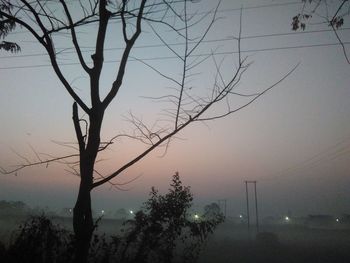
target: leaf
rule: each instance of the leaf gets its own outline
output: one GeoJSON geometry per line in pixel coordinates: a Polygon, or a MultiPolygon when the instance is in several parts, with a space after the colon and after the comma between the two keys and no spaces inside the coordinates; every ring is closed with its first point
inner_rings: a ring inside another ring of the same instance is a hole
{"type": "Polygon", "coordinates": [[[21,49],[19,45],[13,42],[2,41],[0,44],[0,50],[2,49],[6,51],[8,51],[12,53],[16,53],[21,51],[21,49]]]}
{"type": "Polygon", "coordinates": [[[10,32],[14,30],[16,26],[15,22],[13,20],[5,19],[0,21],[0,37],[2,38],[6,37],[9,33],[10,32]]]}
{"type": "Polygon", "coordinates": [[[292,27],[293,28],[291,29],[295,31],[299,29],[300,20],[299,19],[300,15],[296,15],[298,16],[294,16],[292,19],[292,25],[291,23],[292,27]]]}
{"type": "Polygon", "coordinates": [[[340,28],[344,23],[344,19],[342,18],[336,21],[336,29],[340,28]]]}

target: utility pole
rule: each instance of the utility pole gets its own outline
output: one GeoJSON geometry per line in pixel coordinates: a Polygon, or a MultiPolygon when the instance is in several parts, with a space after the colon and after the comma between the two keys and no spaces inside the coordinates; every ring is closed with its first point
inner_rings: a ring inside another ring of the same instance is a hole
{"type": "Polygon", "coordinates": [[[248,184],[254,184],[254,192],[255,206],[256,224],[256,229],[258,234],[259,232],[259,218],[258,213],[257,194],[257,190],[256,185],[257,181],[244,181],[245,183],[246,195],[247,211],[247,215],[248,231],[250,231],[250,216],[249,201],[249,197],[248,184]]]}
{"type": "Polygon", "coordinates": [[[227,206],[227,199],[220,199],[219,198],[218,203],[221,210],[222,205],[221,207],[221,203],[223,203],[223,213],[225,218],[226,218],[227,206]]]}
{"type": "Polygon", "coordinates": [[[255,202],[256,218],[256,223],[257,233],[259,233],[259,222],[258,211],[257,198],[257,194],[256,181],[254,181],[254,186],[255,198],[255,202]]]}
{"type": "Polygon", "coordinates": [[[246,201],[247,213],[247,217],[248,231],[250,231],[250,217],[249,212],[250,214],[249,205],[249,201],[248,186],[248,181],[245,181],[246,195],[246,201]]]}

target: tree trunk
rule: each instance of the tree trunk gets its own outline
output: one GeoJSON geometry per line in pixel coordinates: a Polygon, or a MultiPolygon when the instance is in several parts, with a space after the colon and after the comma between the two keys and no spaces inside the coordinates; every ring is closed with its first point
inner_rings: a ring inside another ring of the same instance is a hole
{"type": "Polygon", "coordinates": [[[90,185],[84,182],[83,178],[80,184],[78,197],[74,208],[73,221],[73,226],[75,237],[75,263],[83,263],[87,262],[88,255],[90,246],[90,242],[93,234],[94,226],[92,215],[91,204],[90,185]]]}
{"type": "Polygon", "coordinates": [[[103,112],[95,109],[91,111],[90,118],[90,125],[88,133],[88,140],[85,147],[81,133],[79,124],[75,125],[80,143],[80,182],[79,191],[73,214],[73,226],[75,237],[75,263],[86,263],[88,259],[90,244],[95,226],[92,218],[91,199],[91,193],[93,182],[94,167],[100,144],[100,137],[101,125],[103,118],[103,112]]]}

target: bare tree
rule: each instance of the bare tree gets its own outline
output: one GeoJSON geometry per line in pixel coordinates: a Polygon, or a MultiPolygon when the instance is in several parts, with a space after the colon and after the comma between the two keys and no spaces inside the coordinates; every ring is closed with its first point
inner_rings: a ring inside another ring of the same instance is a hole
{"type": "MultiPolygon", "coordinates": [[[[236,60],[224,74],[222,70],[223,61],[215,58],[213,50],[204,55],[201,47],[217,18],[218,6],[204,14],[189,13],[197,1],[185,0],[123,0],[119,1],[95,0],[77,0],[73,2],[61,0],[37,0],[33,1],[21,0],[0,0],[0,36],[5,37],[13,31],[16,25],[30,32],[37,41],[45,50],[50,60],[52,68],[65,89],[73,99],[72,117],[76,135],[78,153],[60,157],[42,157],[34,151],[38,161],[24,163],[11,170],[1,167],[2,174],[11,174],[28,167],[55,162],[65,162],[80,178],[80,187],[73,215],[73,227],[77,242],[76,255],[76,262],[86,262],[94,226],[91,207],[91,190],[108,182],[118,187],[112,180],[160,146],[167,147],[174,136],[191,124],[223,118],[248,106],[282,81],[294,71],[295,67],[271,86],[252,94],[238,92],[236,88],[250,64],[241,54],[241,30],[236,34],[236,60]],[[101,127],[106,110],[121,89],[128,63],[132,59],[138,61],[172,83],[171,92],[157,97],[148,96],[150,99],[167,102],[170,107],[163,110],[167,121],[161,126],[150,126],[131,113],[128,121],[134,126],[134,133],[120,134],[106,141],[101,140],[101,127]],[[181,62],[180,77],[174,77],[165,73],[145,61],[131,57],[131,51],[145,27],[181,62]],[[74,89],[61,68],[59,58],[62,50],[55,50],[55,36],[68,33],[78,62],[90,81],[88,86],[90,102],[86,102],[74,89]],[[130,138],[144,144],[147,147],[134,158],[123,164],[110,174],[104,175],[97,171],[95,165],[99,152],[106,150],[117,138],[130,138]],[[105,62],[104,58],[105,46],[108,25],[120,28],[124,46],[119,62],[115,63],[117,67],[114,80],[111,84],[106,96],[101,97],[101,75],[105,62]],[[212,60],[213,83],[203,88],[200,94],[193,91],[189,83],[195,76],[194,69],[208,60],[212,60]],[[82,51],[78,30],[91,24],[98,24],[94,34],[96,39],[94,51],[89,56],[82,51]],[[160,27],[165,28],[181,40],[181,50],[174,48],[170,40],[159,31],[160,27]],[[233,98],[241,98],[240,103],[234,104],[233,98]],[[195,29],[202,22],[207,26],[195,29]],[[81,118],[84,113],[87,119],[81,118]],[[79,114],[79,108],[83,114],[79,114]]],[[[2,49],[16,52],[20,50],[18,43],[3,42],[2,49]]]]}
{"type": "Polygon", "coordinates": [[[298,14],[292,18],[292,30],[296,31],[299,30],[305,30],[308,24],[324,24],[332,28],[334,34],[342,48],[343,53],[346,60],[349,65],[350,61],[348,54],[345,44],[341,37],[337,31],[343,26],[347,16],[349,16],[350,12],[350,4],[349,0],[328,1],[326,0],[301,0],[302,7],[299,14],[298,14]]]}

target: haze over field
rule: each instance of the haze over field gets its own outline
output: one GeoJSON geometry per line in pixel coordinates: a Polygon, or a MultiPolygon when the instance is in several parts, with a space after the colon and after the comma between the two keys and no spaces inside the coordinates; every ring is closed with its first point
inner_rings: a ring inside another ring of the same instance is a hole
{"type": "MultiPolygon", "coordinates": [[[[215,57],[218,62],[225,58],[223,73],[229,72],[237,48],[231,37],[238,36],[240,11],[242,4],[242,50],[252,64],[244,74],[237,90],[243,92],[261,91],[279,80],[296,65],[301,63],[293,74],[250,106],[225,119],[212,122],[198,123],[182,132],[172,142],[163,158],[164,148],[158,150],[123,173],[116,181],[122,183],[141,176],[122,188],[129,191],[120,191],[107,184],[93,191],[93,206],[95,210],[139,207],[146,198],[152,185],[166,192],[169,179],[178,170],[185,185],[190,185],[199,206],[220,199],[227,199],[228,215],[235,216],[245,211],[245,195],[244,180],[257,180],[260,213],[264,215],[291,213],[295,215],[310,214],[333,214],[338,215],[350,212],[350,162],[350,66],[346,61],[334,33],[325,24],[310,25],[303,33],[291,31],[292,17],[300,12],[301,1],[246,0],[242,1],[223,0],[219,8],[219,19],[207,38],[201,51],[218,53],[215,57]]],[[[72,142],[76,141],[71,118],[71,99],[62,88],[43,51],[23,29],[19,28],[8,38],[15,41],[25,39],[21,53],[13,55],[1,51],[0,68],[1,83],[0,94],[0,165],[6,167],[24,162],[20,155],[32,160],[36,159],[31,147],[37,152],[57,156],[74,153],[74,149],[63,147],[54,142],[72,142]]],[[[145,98],[165,95],[168,82],[144,65],[136,61],[131,61],[127,69],[124,85],[115,101],[107,111],[102,136],[106,141],[117,134],[133,130],[125,119],[129,112],[150,124],[162,118],[159,111],[169,106],[145,98]]],[[[16,175],[0,175],[0,200],[23,200],[31,206],[48,206],[54,209],[73,206],[76,198],[79,179],[67,171],[64,165],[53,163],[48,166],[36,167],[21,171],[16,175]]],[[[132,54],[176,77],[178,65],[169,50],[159,46],[159,40],[150,32],[144,32],[132,54]]],[[[140,152],[145,146],[126,139],[116,141],[113,147],[101,154],[102,161],[97,165],[100,173],[108,174],[140,152]]],[[[109,48],[121,45],[120,39],[111,36],[113,28],[109,28],[106,57],[110,62],[105,65],[102,86],[109,84],[116,65],[112,62],[119,59],[120,52],[109,48]]],[[[79,64],[62,67],[77,91],[84,99],[88,95],[85,86],[88,81],[79,70],[79,64]]],[[[193,89],[199,89],[211,82],[215,74],[205,64],[196,71],[200,73],[193,81],[193,89]]],[[[350,40],[349,19],[338,32],[345,43],[350,40]]],[[[93,43],[88,30],[79,33],[84,41],[84,48],[88,49],[93,43]]],[[[201,12],[214,7],[214,1],[202,0],[198,7],[201,12]]],[[[60,58],[60,64],[76,63],[75,59],[68,52],[60,58]]],[[[68,40],[63,37],[57,42],[57,48],[64,48],[68,40]]],[[[235,105],[242,103],[241,99],[236,99],[235,105]]]]}

